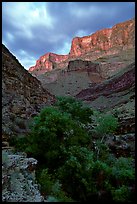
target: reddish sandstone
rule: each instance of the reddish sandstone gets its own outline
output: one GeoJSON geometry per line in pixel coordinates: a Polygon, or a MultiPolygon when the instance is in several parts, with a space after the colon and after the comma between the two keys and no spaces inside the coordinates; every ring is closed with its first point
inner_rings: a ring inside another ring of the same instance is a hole
{"type": "Polygon", "coordinates": [[[73,59],[73,60],[78,58],[84,60],[91,60],[89,61],[95,60],[100,57],[114,54],[118,54],[123,50],[125,50],[130,49],[135,47],[135,21],[136,20],[132,19],[131,20],[121,23],[117,24],[111,28],[100,30],[91,35],[82,37],[75,37],[72,41],[72,43],[70,51],[68,55],[59,55],[52,53],[48,53],[44,55],[37,60],[36,65],[30,68],[29,72],[37,76],[51,70],[58,68],[64,68],[68,66],[68,62],[73,59]]]}

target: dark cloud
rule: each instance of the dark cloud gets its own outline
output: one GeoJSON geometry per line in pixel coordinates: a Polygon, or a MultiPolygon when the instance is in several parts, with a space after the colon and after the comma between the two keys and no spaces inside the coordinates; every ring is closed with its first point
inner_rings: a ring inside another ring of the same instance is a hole
{"type": "Polygon", "coordinates": [[[90,35],[92,33],[104,28],[111,27],[117,23],[125,21],[130,19],[134,17],[135,13],[135,6],[134,2],[2,2],[2,38],[3,42],[10,50],[20,61],[26,68],[35,64],[35,61],[42,55],[48,52],[54,52],[58,54],[67,54],[70,49],[72,38],[76,36],[90,35]]]}

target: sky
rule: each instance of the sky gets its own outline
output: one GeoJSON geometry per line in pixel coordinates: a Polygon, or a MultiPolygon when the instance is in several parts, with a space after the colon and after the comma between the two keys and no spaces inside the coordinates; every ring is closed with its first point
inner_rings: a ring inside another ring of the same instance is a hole
{"type": "Polygon", "coordinates": [[[34,66],[39,57],[49,52],[60,54],[68,54],[70,50],[72,40],[75,36],[80,37],[90,35],[98,30],[111,27],[118,23],[131,19],[135,17],[135,2],[2,2],[2,42],[16,57],[26,70],[30,68],[28,67],[34,66]]]}

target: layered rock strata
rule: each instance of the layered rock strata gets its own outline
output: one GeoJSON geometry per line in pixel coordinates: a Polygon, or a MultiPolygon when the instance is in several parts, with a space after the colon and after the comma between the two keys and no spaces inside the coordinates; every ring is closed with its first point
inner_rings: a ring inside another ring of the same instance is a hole
{"type": "Polygon", "coordinates": [[[117,93],[121,91],[121,92],[125,90],[130,88],[131,87],[135,87],[135,63],[133,63],[124,69],[126,70],[122,72],[125,72],[113,77],[108,80],[107,80],[103,83],[101,83],[87,89],[83,90],[75,96],[78,98],[88,101],[93,100],[100,96],[109,96],[110,94],[117,93]]]}

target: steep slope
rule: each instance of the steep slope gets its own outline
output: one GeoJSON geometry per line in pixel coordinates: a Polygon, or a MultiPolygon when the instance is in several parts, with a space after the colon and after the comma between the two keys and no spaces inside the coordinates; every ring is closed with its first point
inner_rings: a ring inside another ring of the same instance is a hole
{"type": "MultiPolygon", "coordinates": [[[[111,56],[112,59],[113,54],[115,58],[118,54],[118,56],[123,52],[129,50],[134,56],[135,38],[135,21],[136,20],[132,19],[131,20],[121,23],[117,24],[111,28],[98,31],[91,35],[83,37],[75,37],[72,41],[71,49],[69,54],[67,55],[57,55],[53,53],[48,53],[44,55],[38,60],[37,59],[36,65],[30,68],[29,72],[37,76],[42,74],[50,70],[53,70],[57,68],[61,69],[65,69],[68,65],[69,61],[73,60],[78,59],[93,61],[98,59],[102,57],[111,56]]],[[[124,67],[125,65],[130,63],[131,62],[128,63],[128,59],[126,59],[126,63],[125,64],[125,60],[120,59],[121,67],[124,67]]],[[[117,62],[119,66],[119,59],[117,62]]]]}
{"type": "Polygon", "coordinates": [[[95,85],[94,84],[89,88],[85,89],[81,91],[76,96],[76,98],[78,98],[86,102],[93,108],[103,111],[110,112],[116,114],[119,119],[120,125],[119,132],[125,133],[128,132],[135,132],[135,63],[132,63],[126,67],[118,73],[109,79],[99,84],[95,85]]]}
{"type": "Polygon", "coordinates": [[[89,87],[91,83],[99,83],[104,80],[104,75],[103,77],[104,72],[101,71],[102,67],[98,64],[100,63],[94,63],[90,61],[87,61],[81,60],[80,59],[78,60],[69,61],[67,69],[63,70],[53,70],[42,75],[37,76],[37,77],[42,83],[43,87],[45,87],[53,94],[59,96],[71,95],[74,96],[83,89],[87,88],[89,87]]]}
{"type": "Polygon", "coordinates": [[[28,121],[31,117],[33,115],[40,111],[41,108],[52,103],[54,100],[54,96],[41,86],[41,83],[26,70],[25,70],[15,57],[9,51],[3,44],[2,46],[2,135],[3,139],[13,135],[20,135],[24,134],[27,130],[28,121]]]}
{"type": "Polygon", "coordinates": [[[77,95],[78,98],[81,98],[88,101],[96,98],[100,95],[108,96],[109,95],[115,93],[117,93],[126,89],[128,89],[132,86],[135,86],[135,63],[133,63],[127,67],[121,71],[122,72],[116,75],[115,75],[108,80],[104,81],[104,82],[92,87],[82,91],[78,94],[77,95]]]}

